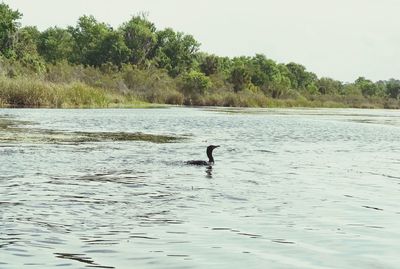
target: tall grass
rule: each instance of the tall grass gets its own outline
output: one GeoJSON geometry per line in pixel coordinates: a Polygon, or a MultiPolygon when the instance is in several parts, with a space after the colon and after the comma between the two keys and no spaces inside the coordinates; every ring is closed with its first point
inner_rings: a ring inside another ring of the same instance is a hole
{"type": "Polygon", "coordinates": [[[314,100],[312,101],[300,96],[295,99],[278,99],[267,97],[261,93],[254,93],[247,91],[243,92],[235,93],[232,92],[213,94],[200,97],[193,102],[196,105],[216,106],[235,107],[271,107],[275,108],[280,107],[316,107],[337,108],[341,108],[350,107],[346,104],[329,100],[320,101],[322,100],[314,100]]]}
{"type": "Polygon", "coordinates": [[[112,104],[133,102],[137,100],[131,96],[130,97],[119,95],[103,89],[92,87],[82,83],[59,84],[47,82],[38,79],[16,78],[11,79],[4,77],[0,77],[0,106],[21,107],[52,107],[56,108],[77,107],[106,107],[112,104]]]}

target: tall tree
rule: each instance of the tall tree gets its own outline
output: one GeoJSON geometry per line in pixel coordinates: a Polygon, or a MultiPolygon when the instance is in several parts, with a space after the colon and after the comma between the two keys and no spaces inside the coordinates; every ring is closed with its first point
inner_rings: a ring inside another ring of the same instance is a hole
{"type": "Polygon", "coordinates": [[[231,71],[229,80],[233,85],[235,93],[236,92],[238,92],[246,88],[251,82],[251,77],[248,69],[246,68],[242,65],[236,65],[231,71]]]}
{"type": "Polygon", "coordinates": [[[101,40],[96,48],[92,53],[93,57],[91,61],[94,66],[99,66],[105,63],[111,63],[117,66],[121,67],[123,63],[125,63],[128,61],[131,51],[126,45],[124,41],[123,37],[121,33],[116,31],[109,31],[101,40]]]}
{"type": "Polygon", "coordinates": [[[45,71],[45,64],[42,57],[38,54],[37,46],[40,34],[37,28],[33,26],[28,26],[19,29],[16,34],[13,51],[15,58],[25,66],[29,68],[32,72],[37,73],[41,73],[45,71]]]}
{"type": "Polygon", "coordinates": [[[367,79],[363,77],[359,77],[355,82],[356,86],[358,86],[361,90],[362,94],[365,96],[379,96],[380,94],[379,89],[376,84],[375,84],[370,80],[367,79]]]}
{"type": "Polygon", "coordinates": [[[73,53],[71,60],[76,63],[81,63],[85,65],[98,66],[108,62],[121,66],[129,58],[130,51],[124,42],[123,37],[121,32],[115,31],[109,26],[104,23],[100,23],[92,16],[83,16],[78,19],[77,27],[72,28],[71,26],[69,29],[74,41],[74,46],[73,53]]]}
{"type": "Polygon", "coordinates": [[[40,34],[39,30],[34,26],[29,26],[21,28],[17,31],[15,40],[14,49],[17,58],[20,59],[24,58],[24,56],[31,55],[38,55],[37,46],[40,34]]]}
{"type": "Polygon", "coordinates": [[[320,78],[316,83],[318,90],[321,94],[328,94],[332,95],[341,93],[343,89],[343,86],[341,82],[330,78],[322,77],[324,78],[320,78]]]}
{"type": "Polygon", "coordinates": [[[302,65],[291,62],[291,63],[287,64],[286,66],[290,72],[290,78],[292,87],[299,89],[304,89],[308,86],[316,82],[317,78],[317,77],[314,73],[308,72],[307,72],[305,67],[302,65]]]}
{"type": "Polygon", "coordinates": [[[198,55],[200,71],[201,70],[205,75],[209,76],[213,74],[215,74],[220,71],[221,67],[221,58],[215,55],[202,54],[202,53],[198,55]]]}
{"type": "Polygon", "coordinates": [[[194,67],[195,59],[195,53],[199,50],[200,44],[190,35],[186,35],[180,32],[176,32],[169,28],[165,29],[165,30],[157,32],[157,38],[158,40],[156,48],[156,54],[155,54],[158,67],[166,69],[171,76],[175,77],[183,73],[187,72],[194,67]]]}
{"type": "Polygon", "coordinates": [[[75,46],[74,41],[70,32],[64,29],[54,27],[48,29],[41,33],[39,37],[38,48],[39,53],[47,62],[54,63],[64,60],[70,59],[72,55],[74,46],[75,46]]]}
{"type": "Polygon", "coordinates": [[[400,80],[391,79],[386,83],[387,93],[390,98],[398,99],[400,96],[400,80]]]}
{"type": "Polygon", "coordinates": [[[148,21],[145,14],[140,14],[131,18],[128,22],[124,23],[121,29],[125,42],[130,51],[129,61],[133,64],[138,65],[142,65],[145,61],[147,59],[151,58],[151,53],[154,49],[157,43],[156,27],[152,22],[148,21]]]}
{"type": "Polygon", "coordinates": [[[280,73],[278,68],[275,62],[272,60],[266,58],[265,55],[260,54],[256,54],[256,56],[251,58],[249,61],[250,66],[252,75],[251,79],[253,84],[257,86],[263,86],[270,83],[275,82],[280,80],[280,73]]]}
{"type": "Polygon", "coordinates": [[[21,24],[17,21],[22,18],[22,14],[17,10],[13,10],[6,4],[2,2],[0,5],[0,53],[9,58],[13,56],[14,52],[13,48],[14,48],[16,34],[21,24]]]}

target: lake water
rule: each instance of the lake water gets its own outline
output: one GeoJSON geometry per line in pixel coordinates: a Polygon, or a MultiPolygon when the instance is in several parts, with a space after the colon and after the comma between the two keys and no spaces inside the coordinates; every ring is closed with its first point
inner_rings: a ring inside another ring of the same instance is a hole
{"type": "MultiPolygon", "coordinates": [[[[107,132],[136,132],[184,137],[184,140],[171,143],[155,143],[140,141],[116,141],[69,143],[36,140],[2,141],[0,145],[0,268],[8,269],[33,268],[290,268],[400,268],[400,111],[381,110],[301,109],[242,109],[170,108],[164,109],[56,110],[38,109],[0,109],[0,117],[24,122],[23,134],[28,135],[39,130],[107,132]],[[208,144],[222,145],[214,151],[215,164],[212,168],[188,166],[183,163],[191,159],[206,159],[205,150],[208,144]]],[[[0,136],[5,137],[9,131],[0,129],[0,136]]]]}

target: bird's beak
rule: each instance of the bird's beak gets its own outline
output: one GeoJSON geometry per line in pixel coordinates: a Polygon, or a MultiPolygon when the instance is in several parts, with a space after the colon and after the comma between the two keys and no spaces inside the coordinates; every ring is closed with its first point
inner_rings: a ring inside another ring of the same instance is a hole
{"type": "Polygon", "coordinates": [[[220,145],[216,145],[215,148],[221,147],[220,146],[220,145]]]}

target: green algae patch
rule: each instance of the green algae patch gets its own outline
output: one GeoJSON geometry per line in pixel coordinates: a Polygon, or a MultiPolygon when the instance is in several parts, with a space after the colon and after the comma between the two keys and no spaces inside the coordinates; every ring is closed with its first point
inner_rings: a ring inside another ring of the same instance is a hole
{"type": "Polygon", "coordinates": [[[64,131],[33,128],[25,125],[32,123],[22,121],[14,120],[10,118],[0,117],[0,143],[21,143],[44,144],[75,144],[95,142],[127,141],[141,141],[155,143],[169,143],[178,142],[186,138],[183,137],[168,135],[154,134],[150,134],[138,132],[72,132],[64,131]]]}
{"type": "Polygon", "coordinates": [[[34,123],[29,121],[15,120],[12,116],[4,115],[2,116],[0,116],[0,131],[7,130],[18,130],[22,128],[21,126],[30,124],[34,124],[34,123]]]}
{"type": "Polygon", "coordinates": [[[8,129],[13,126],[15,125],[12,121],[4,118],[0,118],[0,130],[4,130],[8,129]]]}
{"type": "Polygon", "coordinates": [[[92,142],[115,141],[141,141],[157,143],[167,143],[176,142],[183,139],[182,137],[163,135],[148,134],[139,132],[132,133],[122,132],[76,132],[72,135],[76,135],[79,142],[92,142]]]}
{"type": "Polygon", "coordinates": [[[107,108],[111,108],[130,109],[163,109],[172,107],[172,105],[164,104],[152,103],[137,101],[138,102],[124,103],[112,103],[107,106],[107,108]]]}

